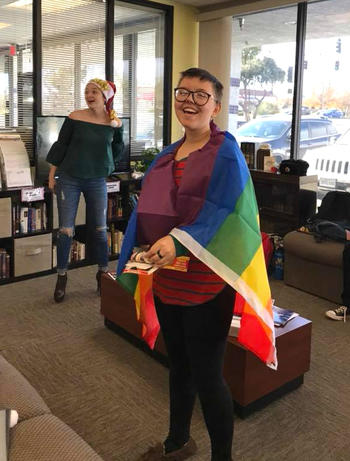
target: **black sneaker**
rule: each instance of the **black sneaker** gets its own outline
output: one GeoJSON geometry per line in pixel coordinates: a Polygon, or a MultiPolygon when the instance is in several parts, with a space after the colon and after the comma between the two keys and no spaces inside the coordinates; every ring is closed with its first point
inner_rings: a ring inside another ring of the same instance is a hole
{"type": "Polygon", "coordinates": [[[63,274],[65,275],[58,275],[54,295],[54,299],[56,303],[58,303],[62,302],[65,296],[65,293],[67,281],[67,274],[63,274]]]}
{"type": "Polygon", "coordinates": [[[339,306],[339,307],[325,312],[326,317],[327,317],[333,320],[343,320],[345,323],[346,321],[346,317],[350,315],[350,309],[348,313],[348,308],[345,306],[339,306]]]}

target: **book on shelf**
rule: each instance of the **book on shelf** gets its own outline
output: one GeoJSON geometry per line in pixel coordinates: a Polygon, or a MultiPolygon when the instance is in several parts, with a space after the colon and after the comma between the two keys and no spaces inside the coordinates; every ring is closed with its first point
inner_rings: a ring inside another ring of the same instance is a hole
{"type": "Polygon", "coordinates": [[[284,327],[289,321],[298,316],[299,316],[299,314],[291,310],[286,309],[278,307],[273,304],[272,309],[273,313],[274,325],[277,327],[284,327]]]}
{"type": "Polygon", "coordinates": [[[10,277],[10,256],[5,248],[0,248],[0,279],[6,279],[10,277]]]}
{"type": "MultiPolygon", "coordinates": [[[[150,275],[161,267],[155,265],[148,261],[144,257],[145,251],[139,248],[135,248],[129,261],[127,262],[123,271],[125,273],[133,273],[141,275],[150,275]]],[[[189,260],[189,256],[180,256],[175,258],[173,262],[170,264],[162,267],[162,269],[168,269],[175,270],[183,272],[187,272],[188,268],[189,260]]]]}

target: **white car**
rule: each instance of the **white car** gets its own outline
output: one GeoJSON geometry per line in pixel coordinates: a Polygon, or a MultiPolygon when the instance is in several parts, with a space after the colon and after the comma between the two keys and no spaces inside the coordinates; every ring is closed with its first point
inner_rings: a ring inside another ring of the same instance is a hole
{"type": "Polygon", "coordinates": [[[303,159],[309,163],[309,167],[307,173],[309,175],[318,175],[318,180],[319,188],[326,190],[342,190],[350,192],[350,129],[349,129],[332,145],[307,151],[303,159]]]}

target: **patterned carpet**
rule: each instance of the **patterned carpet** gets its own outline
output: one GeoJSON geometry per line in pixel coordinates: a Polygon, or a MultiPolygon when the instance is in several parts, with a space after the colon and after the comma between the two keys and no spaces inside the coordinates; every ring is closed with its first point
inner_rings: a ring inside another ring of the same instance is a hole
{"type": "MultiPolygon", "coordinates": [[[[86,267],[70,271],[67,298],[63,304],[58,305],[53,302],[52,295],[56,276],[51,275],[0,287],[0,353],[21,371],[40,393],[54,414],[68,424],[92,446],[105,461],[133,461],[151,444],[165,437],[168,418],[167,369],[130,343],[104,327],[99,310],[99,298],[95,292],[94,267],[86,267]]],[[[329,302],[286,286],[282,282],[271,281],[272,291],[277,305],[295,310],[313,321],[312,357],[311,370],[306,374],[303,386],[243,420],[236,419],[234,453],[235,461],[315,460],[322,461],[350,459],[350,401],[348,397],[350,386],[350,323],[328,321],[324,316],[324,311],[332,306],[329,302]]],[[[192,461],[209,461],[209,441],[198,405],[193,416],[192,433],[200,448],[199,453],[192,461]]]]}

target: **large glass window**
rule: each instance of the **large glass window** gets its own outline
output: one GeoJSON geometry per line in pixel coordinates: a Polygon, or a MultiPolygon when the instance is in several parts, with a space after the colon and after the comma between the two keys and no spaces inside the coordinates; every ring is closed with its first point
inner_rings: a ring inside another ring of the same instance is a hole
{"type": "Polygon", "coordinates": [[[300,107],[300,142],[295,148],[294,156],[306,160],[309,164],[308,175],[318,175],[319,191],[318,196],[320,200],[327,191],[336,189],[350,191],[350,177],[348,170],[350,151],[350,92],[348,86],[348,77],[350,73],[350,0],[323,0],[308,3],[306,13],[306,34],[303,61],[300,65],[301,81],[294,82],[296,72],[295,68],[296,44],[297,6],[289,7],[233,18],[233,40],[231,80],[230,128],[239,141],[254,142],[256,148],[263,142],[268,142],[278,162],[290,156],[292,112],[295,84],[302,88],[302,101],[300,107]],[[290,126],[287,130],[279,129],[284,121],[290,126]]]}
{"type": "Polygon", "coordinates": [[[137,155],[146,147],[155,146],[161,147],[163,142],[163,92],[164,70],[164,13],[156,9],[147,8],[116,1],[115,6],[115,32],[114,55],[114,79],[117,85],[117,95],[115,107],[118,113],[131,117],[132,154],[137,155]]]}
{"type": "Polygon", "coordinates": [[[312,135],[315,142],[299,154],[310,164],[308,174],[317,174],[319,183],[319,198],[321,199],[327,191],[335,189],[350,191],[350,177],[347,166],[350,159],[350,92],[349,87],[350,63],[350,0],[330,0],[309,4],[307,12],[307,23],[305,47],[305,60],[303,84],[303,106],[308,107],[312,115],[322,120],[312,130],[312,135]],[[326,126],[327,134],[323,131],[326,126]]]}
{"type": "Polygon", "coordinates": [[[272,152],[276,157],[278,162],[290,156],[290,130],[292,118],[294,65],[295,61],[295,47],[297,7],[291,7],[233,18],[233,45],[232,60],[229,128],[236,136],[239,142],[254,142],[257,148],[263,142],[270,144],[272,152]]]}
{"type": "Polygon", "coordinates": [[[0,2],[0,130],[14,129],[20,134],[26,146],[29,155],[32,159],[33,151],[32,133],[33,117],[33,91],[32,80],[33,70],[32,47],[32,4],[25,2],[12,1],[14,2],[0,2]]]}

